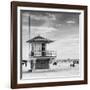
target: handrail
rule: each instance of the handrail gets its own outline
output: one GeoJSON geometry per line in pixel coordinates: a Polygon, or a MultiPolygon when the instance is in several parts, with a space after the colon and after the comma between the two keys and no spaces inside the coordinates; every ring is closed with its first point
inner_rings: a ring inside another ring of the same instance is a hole
{"type": "Polygon", "coordinates": [[[30,56],[56,56],[56,52],[54,51],[31,51],[30,56]]]}

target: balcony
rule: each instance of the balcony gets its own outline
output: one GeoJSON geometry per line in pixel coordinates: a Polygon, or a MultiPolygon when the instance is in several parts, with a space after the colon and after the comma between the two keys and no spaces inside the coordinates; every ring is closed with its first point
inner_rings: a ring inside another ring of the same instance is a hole
{"type": "Polygon", "coordinates": [[[30,56],[34,56],[43,57],[56,57],[56,52],[54,51],[31,51],[30,56]]]}

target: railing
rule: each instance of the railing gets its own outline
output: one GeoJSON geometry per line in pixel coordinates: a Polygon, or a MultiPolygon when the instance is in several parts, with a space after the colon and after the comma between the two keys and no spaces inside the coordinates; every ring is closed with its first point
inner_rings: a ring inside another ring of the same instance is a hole
{"type": "Polygon", "coordinates": [[[54,56],[55,57],[56,56],[56,52],[54,51],[31,51],[30,56],[54,56]]]}
{"type": "Polygon", "coordinates": [[[54,51],[46,51],[46,56],[56,56],[56,52],[54,51]]]}

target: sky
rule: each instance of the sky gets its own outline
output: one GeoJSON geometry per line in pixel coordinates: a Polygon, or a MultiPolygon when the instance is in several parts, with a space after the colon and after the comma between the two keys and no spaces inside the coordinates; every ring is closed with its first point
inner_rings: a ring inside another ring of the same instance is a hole
{"type": "Polygon", "coordinates": [[[53,50],[57,52],[57,59],[61,59],[74,58],[72,59],[77,58],[79,58],[80,54],[79,53],[80,40],[79,39],[79,13],[62,12],[53,12],[37,11],[22,11],[22,23],[21,21],[22,27],[22,50],[23,54],[22,52],[23,59],[28,59],[29,55],[29,44],[25,42],[32,38],[38,35],[39,35],[51,40],[54,40],[54,42],[47,45],[47,49],[49,50],[53,50]],[[29,20],[30,22],[30,38],[29,35],[29,20]],[[29,18],[30,15],[30,20],[29,18]]]}

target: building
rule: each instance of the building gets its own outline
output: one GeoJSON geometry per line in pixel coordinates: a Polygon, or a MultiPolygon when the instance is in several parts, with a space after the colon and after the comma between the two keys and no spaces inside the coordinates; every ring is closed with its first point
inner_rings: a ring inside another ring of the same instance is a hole
{"type": "Polygon", "coordinates": [[[56,56],[56,52],[54,51],[48,51],[46,47],[48,43],[49,44],[53,42],[55,41],[49,40],[47,39],[39,35],[40,36],[37,36],[27,41],[27,43],[29,43],[31,45],[30,58],[31,70],[32,72],[38,70],[45,70],[50,68],[50,65],[49,64],[54,60],[56,56]]]}

